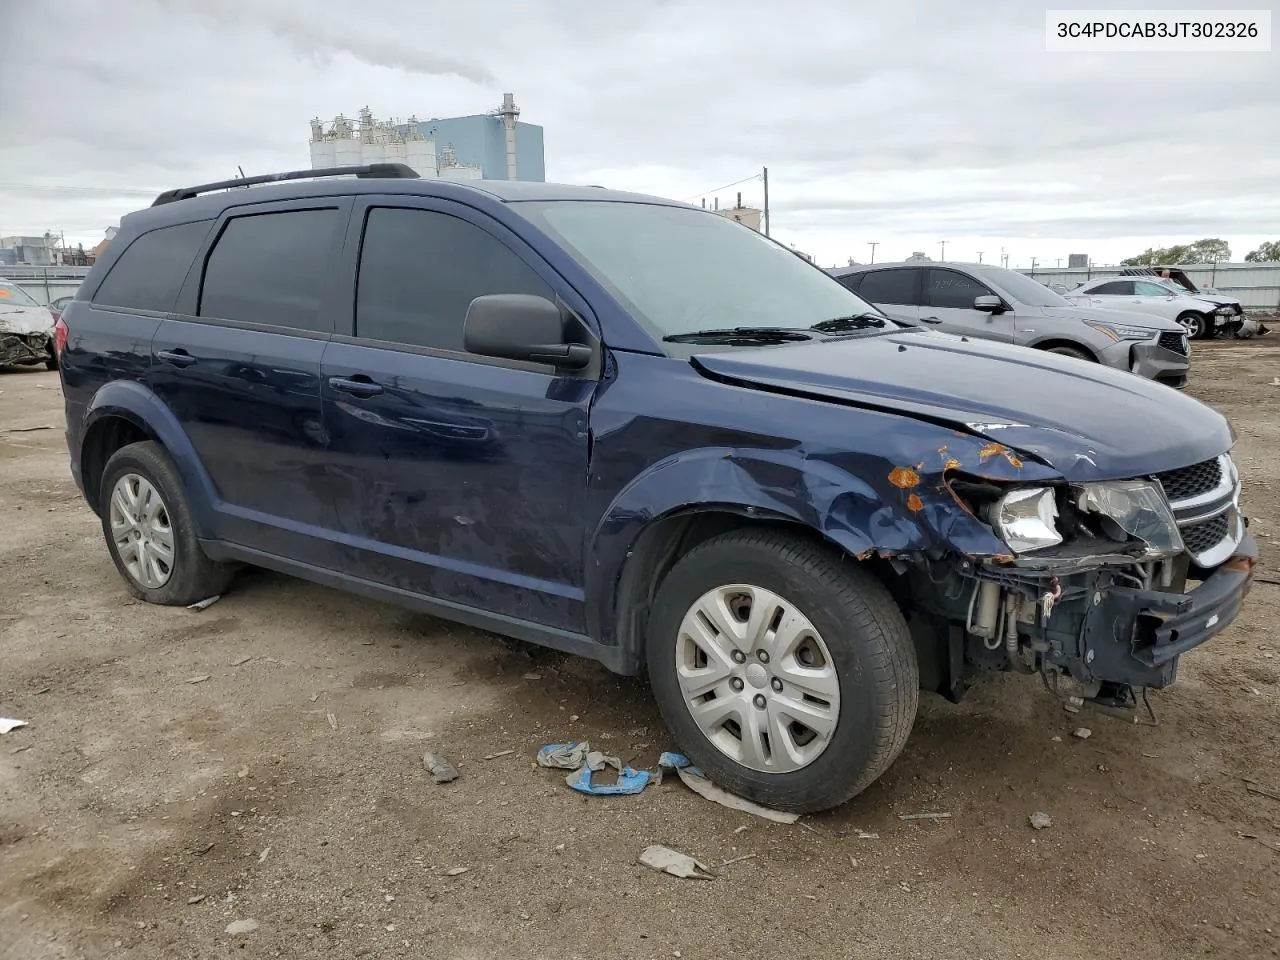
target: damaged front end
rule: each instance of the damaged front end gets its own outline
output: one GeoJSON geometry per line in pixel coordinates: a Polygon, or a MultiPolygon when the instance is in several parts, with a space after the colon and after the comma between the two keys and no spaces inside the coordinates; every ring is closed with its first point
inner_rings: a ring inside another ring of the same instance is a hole
{"type": "Polygon", "coordinates": [[[9,365],[24,365],[47,364],[53,356],[53,341],[51,336],[43,333],[20,333],[8,332],[0,323],[0,366],[9,365]]]}
{"type": "Polygon", "coordinates": [[[960,472],[948,479],[948,491],[1007,546],[1007,554],[935,557],[905,572],[918,648],[933,661],[926,684],[957,700],[975,674],[988,669],[1040,674],[1051,691],[1077,706],[1087,699],[1109,707],[1135,706],[1138,691],[1166,686],[1175,681],[1179,656],[1212,638],[1233,621],[1250,589],[1257,550],[1239,506],[1240,478],[1228,454],[1186,468],[1118,481],[1020,483],[960,472]]]}

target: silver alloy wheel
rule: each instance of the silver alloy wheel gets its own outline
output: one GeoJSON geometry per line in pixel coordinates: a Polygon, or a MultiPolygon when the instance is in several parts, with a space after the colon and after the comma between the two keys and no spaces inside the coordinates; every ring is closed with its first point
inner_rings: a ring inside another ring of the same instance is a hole
{"type": "Polygon", "coordinates": [[[840,706],[840,684],[829,650],[812,622],[794,605],[773,592],[748,584],[731,584],[708,591],[691,606],[680,625],[675,651],[677,680],[691,716],[703,734],[722,752],[744,767],[767,773],[788,773],[810,765],[828,746],[837,726],[840,706]]]}
{"type": "Polygon", "coordinates": [[[173,573],[174,539],[167,509],[159,492],[151,482],[137,474],[129,473],[121,477],[114,486],[110,500],[109,518],[112,535],[119,556],[130,576],[140,585],[148,589],[159,589],[167,583],[173,573]]]}
{"type": "Polygon", "coordinates": [[[1193,313],[1184,313],[1177,318],[1178,322],[1186,329],[1190,338],[1196,339],[1201,337],[1205,324],[1203,318],[1193,313]]]}

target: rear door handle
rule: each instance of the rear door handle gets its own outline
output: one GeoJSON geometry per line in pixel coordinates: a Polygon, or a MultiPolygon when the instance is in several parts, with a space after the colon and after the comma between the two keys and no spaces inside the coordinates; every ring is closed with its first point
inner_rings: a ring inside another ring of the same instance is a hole
{"type": "Polygon", "coordinates": [[[156,357],[161,360],[178,367],[187,367],[197,363],[197,358],[192,355],[182,348],[176,348],[172,350],[161,350],[156,352],[156,357]]]}
{"type": "Polygon", "coordinates": [[[331,377],[328,381],[330,388],[361,398],[369,398],[383,394],[383,386],[366,379],[357,379],[338,377],[331,377]]]}
{"type": "Polygon", "coordinates": [[[937,317],[923,317],[920,319],[924,322],[932,324],[938,324],[943,323],[941,319],[937,317]]]}

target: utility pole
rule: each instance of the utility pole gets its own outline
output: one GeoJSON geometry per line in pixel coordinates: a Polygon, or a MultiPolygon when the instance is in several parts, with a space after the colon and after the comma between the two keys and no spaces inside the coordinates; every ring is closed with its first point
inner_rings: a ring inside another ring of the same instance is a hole
{"type": "Polygon", "coordinates": [[[945,247],[947,241],[944,240],[940,242],[941,251],[940,258],[941,261],[945,261],[945,247]]]}
{"type": "Polygon", "coordinates": [[[1034,278],[1034,274],[1037,264],[1037,258],[1033,256],[1031,259],[1031,274],[1034,278]]]}
{"type": "Polygon", "coordinates": [[[766,237],[770,236],[771,224],[770,219],[769,190],[768,171],[767,166],[762,168],[763,193],[763,207],[764,233],[766,237]]]}
{"type": "Polygon", "coordinates": [[[983,263],[983,252],[979,250],[977,254],[978,258],[978,263],[981,264],[983,263]]]}
{"type": "Polygon", "coordinates": [[[873,264],[875,263],[875,250],[879,243],[880,242],[867,242],[871,249],[871,256],[870,263],[873,264]]]}
{"type": "Polygon", "coordinates": [[[1062,262],[1061,258],[1055,258],[1055,260],[1057,268],[1061,268],[1061,262],[1062,262]]]}
{"type": "Polygon", "coordinates": [[[1008,268],[1008,255],[1004,247],[1002,246],[1000,255],[1001,259],[1001,264],[1003,268],[1008,268]]]}

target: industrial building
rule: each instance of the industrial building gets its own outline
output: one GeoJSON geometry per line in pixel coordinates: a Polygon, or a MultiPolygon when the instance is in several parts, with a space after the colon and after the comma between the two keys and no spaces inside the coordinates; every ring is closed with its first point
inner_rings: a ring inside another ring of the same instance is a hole
{"type": "Polygon", "coordinates": [[[545,181],[545,167],[542,126],[520,122],[513,94],[504,94],[502,106],[487,114],[439,119],[377,120],[366,106],[355,120],[339,115],[327,123],[317,118],[311,121],[310,155],[312,169],[383,162],[403,162],[424,177],[458,180],[491,179],[545,181]]]}

